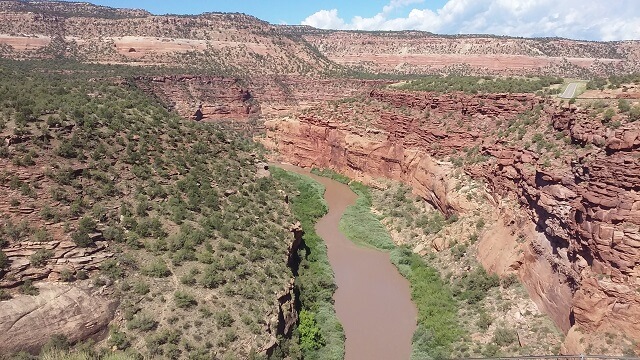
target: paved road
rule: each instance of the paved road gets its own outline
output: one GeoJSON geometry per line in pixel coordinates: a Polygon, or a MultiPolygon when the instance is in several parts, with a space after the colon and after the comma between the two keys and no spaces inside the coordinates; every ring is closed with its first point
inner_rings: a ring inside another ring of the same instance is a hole
{"type": "Polygon", "coordinates": [[[570,99],[574,97],[577,89],[578,83],[570,83],[562,94],[559,95],[559,97],[567,99],[570,99]]]}

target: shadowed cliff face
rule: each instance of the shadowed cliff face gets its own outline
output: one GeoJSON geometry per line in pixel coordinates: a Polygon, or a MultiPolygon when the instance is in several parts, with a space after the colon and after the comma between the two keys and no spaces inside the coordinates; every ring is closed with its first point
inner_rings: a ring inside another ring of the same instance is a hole
{"type": "Polygon", "coordinates": [[[485,182],[496,212],[510,235],[499,239],[482,239],[478,257],[486,268],[501,272],[516,270],[537,305],[551,316],[559,327],[570,334],[565,347],[566,352],[581,351],[570,328],[593,334],[611,331],[640,340],[640,295],[638,291],[640,252],[640,123],[625,121],[616,129],[606,127],[598,120],[591,119],[588,111],[561,107],[536,96],[493,94],[473,97],[461,94],[406,93],[376,90],[354,103],[331,104],[326,107],[291,118],[268,121],[265,144],[279,153],[282,158],[297,165],[327,167],[364,180],[385,177],[402,181],[412,186],[415,192],[447,214],[469,212],[473,208],[456,189],[452,174],[456,167],[485,182]],[[492,254],[497,246],[488,246],[491,242],[499,243],[510,262],[492,254]],[[509,198],[520,205],[514,208],[502,206],[509,198]]]}

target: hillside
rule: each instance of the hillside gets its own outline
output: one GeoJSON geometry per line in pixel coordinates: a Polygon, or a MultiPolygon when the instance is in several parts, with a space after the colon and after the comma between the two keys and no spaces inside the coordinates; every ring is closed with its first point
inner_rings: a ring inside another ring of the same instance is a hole
{"type": "Polygon", "coordinates": [[[337,31],[271,24],[245,14],[153,15],[143,10],[116,9],[84,3],[0,0],[0,242],[0,357],[34,359],[23,351],[65,358],[69,347],[91,359],[167,358],[178,359],[244,358],[337,359],[344,355],[344,334],[333,307],[335,285],[324,242],[315,234],[314,223],[327,211],[319,183],[267,166],[267,159],[337,171],[321,172],[351,182],[352,188],[368,199],[361,209],[398,248],[392,253],[398,266],[429,265],[428,277],[446,294],[447,312],[461,331],[448,333],[445,325],[419,323],[413,346],[425,347],[444,332],[448,340],[440,349],[454,357],[596,353],[615,355],[640,355],[640,76],[640,41],[598,42],[553,38],[531,39],[477,35],[446,36],[416,31],[390,32],[337,31]],[[572,83],[581,90],[569,101],[556,96],[572,83]]]}
{"type": "Polygon", "coordinates": [[[555,38],[528,39],[479,35],[472,36],[466,35],[446,36],[414,31],[392,32],[367,32],[327,31],[312,29],[305,27],[290,27],[289,32],[297,34],[314,46],[329,59],[341,65],[370,72],[424,74],[489,75],[508,75],[541,74],[568,77],[588,77],[595,74],[600,75],[638,71],[638,60],[640,56],[640,41],[610,42],[583,41],[555,38]]]}
{"type": "Polygon", "coordinates": [[[4,140],[0,148],[1,179],[0,290],[0,353],[7,355],[19,350],[37,351],[47,343],[59,346],[93,338],[116,350],[133,350],[147,356],[207,358],[229,354],[246,358],[250,353],[269,353],[277,347],[277,337],[290,335],[297,318],[293,281],[296,264],[290,262],[300,244],[295,238],[295,221],[286,202],[285,186],[270,176],[258,147],[221,125],[194,122],[172,114],[135,87],[112,80],[99,80],[106,68],[96,67],[89,73],[54,75],[46,73],[47,63],[0,62],[2,112],[0,116],[0,135],[4,140]]]}
{"type": "Polygon", "coordinates": [[[219,75],[306,74],[317,74],[332,70],[336,66],[324,58],[302,40],[278,32],[276,27],[250,16],[239,14],[210,13],[197,16],[155,16],[142,12],[109,9],[86,4],[77,9],[75,4],[57,4],[53,7],[35,4],[10,1],[3,1],[1,8],[0,43],[2,47],[0,54],[14,58],[51,58],[62,57],[101,63],[123,63],[145,65],[170,65],[179,64],[183,68],[191,68],[219,75]]]}

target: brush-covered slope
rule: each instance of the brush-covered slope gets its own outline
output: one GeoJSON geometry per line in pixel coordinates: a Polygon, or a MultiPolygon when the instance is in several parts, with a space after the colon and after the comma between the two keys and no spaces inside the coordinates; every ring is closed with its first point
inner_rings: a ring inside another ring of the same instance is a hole
{"type": "Polygon", "coordinates": [[[155,16],[142,11],[124,10],[95,6],[87,3],[31,2],[3,1],[0,5],[0,45],[0,55],[13,58],[35,58],[68,57],[84,61],[107,63],[132,63],[144,65],[175,65],[220,74],[234,75],[293,74],[317,74],[338,68],[300,38],[282,33],[274,26],[253,17],[242,14],[208,13],[196,16],[155,16]]]}
{"type": "Polygon", "coordinates": [[[288,27],[289,32],[297,34],[314,46],[329,59],[347,67],[372,72],[418,74],[507,75],[542,74],[561,76],[587,76],[638,71],[638,60],[640,56],[640,41],[601,42],[573,40],[558,38],[522,38],[500,37],[488,35],[468,35],[446,36],[416,31],[391,32],[387,31],[370,32],[360,31],[331,31],[319,30],[307,27],[288,27]]]}
{"type": "Polygon", "coordinates": [[[276,345],[276,336],[287,334],[297,319],[292,288],[293,273],[288,265],[295,237],[290,231],[293,220],[278,182],[269,175],[254,144],[215,124],[197,123],[170,113],[135,87],[103,76],[113,68],[87,67],[77,72],[70,65],[63,75],[47,73],[50,63],[20,63],[4,61],[0,65],[0,135],[3,140],[0,146],[0,354],[23,350],[36,351],[52,337],[77,342],[93,336],[111,349],[135,351],[149,357],[184,358],[217,358],[227,354],[245,358],[251,353],[266,353],[276,345]]]}

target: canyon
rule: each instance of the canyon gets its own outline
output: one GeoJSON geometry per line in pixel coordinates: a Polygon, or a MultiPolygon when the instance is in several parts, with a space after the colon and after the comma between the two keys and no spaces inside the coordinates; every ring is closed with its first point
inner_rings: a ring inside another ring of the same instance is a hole
{"type": "Polygon", "coordinates": [[[639,180],[640,130],[638,122],[630,122],[614,130],[590,119],[587,110],[559,105],[547,99],[525,94],[491,94],[483,95],[416,93],[375,89],[352,102],[337,104],[266,122],[267,135],[262,141],[283,159],[299,166],[330,168],[368,183],[382,177],[401,181],[411,186],[414,192],[448,215],[471,213],[475,208],[460,193],[452,176],[456,167],[452,158],[474,149],[480,158],[461,165],[467,174],[485,184],[486,196],[494,212],[499,215],[498,226],[504,227],[502,239],[491,237],[497,231],[489,231],[480,240],[478,258],[486,268],[502,275],[515,272],[526,286],[531,297],[567,335],[564,350],[568,353],[584,352],[582,337],[588,337],[587,343],[607,332],[621,333],[637,340],[640,332],[637,326],[640,304],[638,269],[640,211],[639,180]],[[497,137],[497,131],[523,113],[534,110],[539,111],[535,129],[546,129],[549,143],[555,140],[554,132],[567,139],[557,146],[567,149],[549,164],[548,153],[524,148],[525,139],[511,141],[497,137]]]}
{"type": "MultiPolygon", "coordinates": [[[[616,90],[587,90],[580,99],[569,102],[530,93],[439,93],[398,89],[397,82],[423,75],[534,76],[543,75],[585,78],[640,72],[640,41],[592,42],[564,39],[527,39],[478,35],[445,36],[421,32],[357,32],[321,30],[303,26],[273,25],[244,14],[211,13],[195,16],[155,16],[145,11],[115,9],[80,3],[1,1],[0,6],[0,55],[6,60],[30,60],[59,63],[125,66],[127,70],[112,76],[98,75],[89,81],[103,81],[119,89],[138,91],[161,103],[166,110],[197,122],[223,123],[247,130],[269,150],[273,159],[304,167],[328,168],[376,187],[380,177],[406,183],[419,196],[449,218],[484,212],[489,223],[477,242],[477,260],[489,271],[503,277],[516,274],[535,303],[565,335],[563,354],[585,353],[589,344],[604,344],[610,333],[634,345],[632,350],[640,354],[640,196],[640,122],[622,109],[605,119],[604,108],[615,109],[621,98],[639,107],[640,91],[637,82],[616,90]],[[473,199],[464,191],[472,186],[482,195],[473,199]]],[[[94,248],[76,248],[61,223],[46,223],[34,206],[10,206],[7,195],[1,209],[12,219],[24,219],[47,228],[56,241],[13,243],[3,249],[12,261],[0,280],[0,288],[15,289],[26,280],[42,281],[41,298],[28,302],[20,309],[5,307],[0,313],[0,325],[40,322],[44,311],[71,319],[65,326],[56,316],[38,343],[29,343],[25,325],[18,329],[29,350],[38,348],[53,330],[73,334],[68,326],[83,325],[83,332],[69,338],[74,341],[103,335],[109,321],[124,322],[124,315],[101,286],[56,287],[66,268],[97,274],[105,262],[113,261],[117,254],[97,231],[94,248]],[[30,260],[37,251],[51,251],[51,265],[30,267],[30,260]],[[74,312],[64,315],[60,308],[74,302],[74,312]],[[59,308],[42,301],[50,298],[60,299],[59,308]]],[[[265,353],[277,347],[277,336],[288,335],[297,320],[291,277],[286,274],[264,315],[266,327],[258,350],[265,353]]],[[[55,182],[44,174],[46,156],[37,161],[38,171],[15,170],[17,180],[47,188],[55,182]]],[[[421,255],[438,254],[460,239],[405,244],[421,255]]],[[[37,136],[6,134],[5,143],[11,150],[35,140],[37,136]]],[[[300,242],[300,229],[294,228],[295,241],[276,253],[290,257],[300,242]]],[[[87,70],[52,67],[46,70],[53,74],[82,73],[87,70]]],[[[54,136],[67,136],[74,128],[54,127],[54,136]]],[[[73,162],[72,180],[87,170],[73,162]]],[[[617,342],[607,350],[615,354],[624,354],[617,342]]],[[[236,189],[225,189],[224,198],[234,197],[236,189]]],[[[17,190],[4,187],[6,193],[21,198],[17,190]]],[[[51,197],[38,186],[41,199],[51,197]]],[[[140,134],[126,139],[138,144],[140,134]]],[[[110,204],[112,213],[120,204],[110,204]]]]}

